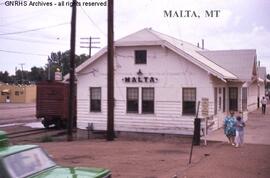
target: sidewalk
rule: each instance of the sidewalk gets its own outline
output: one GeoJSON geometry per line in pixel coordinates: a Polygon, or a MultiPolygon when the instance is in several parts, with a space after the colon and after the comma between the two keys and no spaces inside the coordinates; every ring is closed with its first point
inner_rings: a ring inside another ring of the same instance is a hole
{"type": "MultiPolygon", "coordinates": [[[[266,109],[266,113],[264,116],[261,112],[261,107],[257,110],[250,113],[249,114],[248,120],[246,123],[244,141],[245,143],[254,144],[259,144],[270,145],[270,105],[268,104],[266,109]]],[[[227,142],[227,138],[224,134],[223,128],[221,128],[217,130],[209,133],[206,137],[208,141],[218,141],[227,142]]]]}

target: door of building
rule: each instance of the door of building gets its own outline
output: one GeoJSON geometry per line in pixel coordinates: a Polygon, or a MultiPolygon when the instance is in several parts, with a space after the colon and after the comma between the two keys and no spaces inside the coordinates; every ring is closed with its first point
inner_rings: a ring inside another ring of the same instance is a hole
{"type": "Polygon", "coordinates": [[[238,88],[236,87],[229,87],[229,110],[238,111],[238,88]]]}

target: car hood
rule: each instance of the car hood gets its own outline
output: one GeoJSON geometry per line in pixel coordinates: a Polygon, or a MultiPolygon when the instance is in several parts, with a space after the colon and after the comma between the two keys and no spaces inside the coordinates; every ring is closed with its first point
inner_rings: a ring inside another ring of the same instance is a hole
{"type": "Polygon", "coordinates": [[[77,167],[73,168],[65,167],[57,167],[50,169],[34,176],[31,176],[31,178],[102,178],[109,174],[110,172],[109,170],[100,168],[85,168],[77,167]]]}

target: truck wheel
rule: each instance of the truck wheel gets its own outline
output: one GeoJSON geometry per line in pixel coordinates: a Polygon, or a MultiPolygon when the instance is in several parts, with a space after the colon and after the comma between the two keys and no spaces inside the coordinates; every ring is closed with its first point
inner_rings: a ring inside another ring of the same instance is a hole
{"type": "Polygon", "coordinates": [[[55,122],[54,122],[56,129],[62,129],[62,122],[60,118],[55,119],[55,122]]]}
{"type": "Polygon", "coordinates": [[[43,119],[42,122],[41,122],[46,129],[49,129],[49,125],[50,125],[46,119],[43,119]]]}
{"type": "Polygon", "coordinates": [[[67,124],[65,120],[62,120],[61,124],[62,123],[61,125],[63,129],[66,129],[67,128],[67,124]]]}

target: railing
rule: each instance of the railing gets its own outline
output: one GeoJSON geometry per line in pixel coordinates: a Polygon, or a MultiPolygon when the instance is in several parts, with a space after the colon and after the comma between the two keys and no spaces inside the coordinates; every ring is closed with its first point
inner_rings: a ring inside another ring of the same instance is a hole
{"type": "Polygon", "coordinates": [[[212,115],[207,117],[201,118],[201,130],[203,134],[204,138],[204,144],[207,145],[207,138],[206,138],[208,133],[208,129],[212,127],[215,123],[214,119],[214,115],[212,115]]]}

